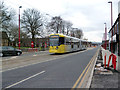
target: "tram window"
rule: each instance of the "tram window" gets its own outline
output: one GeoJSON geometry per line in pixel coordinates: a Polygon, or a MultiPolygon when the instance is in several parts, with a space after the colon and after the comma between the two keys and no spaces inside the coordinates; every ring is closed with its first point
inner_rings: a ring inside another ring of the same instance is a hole
{"type": "Polygon", "coordinates": [[[59,38],[50,38],[50,46],[58,46],[58,44],[59,38]]]}
{"type": "Polygon", "coordinates": [[[66,45],[70,45],[71,43],[69,38],[66,38],[66,45]]]}
{"type": "Polygon", "coordinates": [[[64,44],[64,37],[59,37],[59,42],[60,46],[62,44],[64,44]]]}

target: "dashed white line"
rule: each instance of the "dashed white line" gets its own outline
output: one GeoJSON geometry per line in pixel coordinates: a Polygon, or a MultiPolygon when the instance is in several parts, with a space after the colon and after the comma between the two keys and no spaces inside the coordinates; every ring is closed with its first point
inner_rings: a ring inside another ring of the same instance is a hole
{"type": "Polygon", "coordinates": [[[38,73],[27,78],[15,83],[4,88],[10,88],[21,83],[26,81],[30,79],[43,73],[45,73],[45,71],[42,71],[38,73]]]}

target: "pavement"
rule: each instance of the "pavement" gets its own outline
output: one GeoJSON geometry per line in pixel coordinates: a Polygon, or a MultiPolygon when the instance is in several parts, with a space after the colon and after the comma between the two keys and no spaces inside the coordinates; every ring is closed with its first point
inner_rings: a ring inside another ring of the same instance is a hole
{"type": "MultiPolygon", "coordinates": [[[[106,62],[107,64],[109,56],[110,54],[112,53],[107,50],[103,50],[105,49],[101,48],[102,52],[102,60],[98,58],[96,62],[96,65],[95,66],[93,75],[90,87],[90,90],[93,89],[99,88],[104,89],[112,88],[115,89],[119,89],[120,90],[120,71],[118,70],[120,70],[118,66],[120,66],[119,62],[120,58],[118,55],[117,57],[117,68],[115,71],[111,66],[110,69],[105,69],[103,63],[104,65],[104,58],[105,52],[107,54],[106,59],[107,57],[106,62]]],[[[110,64],[112,64],[111,62],[110,64]]]]}

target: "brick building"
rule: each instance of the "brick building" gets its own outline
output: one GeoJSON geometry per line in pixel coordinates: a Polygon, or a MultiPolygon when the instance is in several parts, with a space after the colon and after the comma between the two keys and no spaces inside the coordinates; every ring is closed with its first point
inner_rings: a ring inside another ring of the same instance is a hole
{"type": "MultiPolygon", "coordinates": [[[[45,45],[46,43],[48,47],[49,43],[49,38],[47,37],[45,38],[35,38],[34,47],[40,47],[45,45]]],[[[28,39],[21,39],[21,47],[31,47],[31,45],[32,39],[30,38],[26,38],[28,39]]],[[[18,46],[18,39],[16,39],[14,43],[14,46],[18,46]]]]}
{"type": "Polygon", "coordinates": [[[120,1],[118,4],[118,13],[119,11],[118,16],[112,27],[108,33],[109,33],[109,46],[110,46],[109,50],[116,54],[120,56],[120,8],[119,10],[120,6],[120,1]]]}

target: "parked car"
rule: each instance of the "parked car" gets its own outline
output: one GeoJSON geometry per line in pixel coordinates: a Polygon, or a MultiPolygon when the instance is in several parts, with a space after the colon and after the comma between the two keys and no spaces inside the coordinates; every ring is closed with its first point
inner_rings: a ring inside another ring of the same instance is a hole
{"type": "Polygon", "coordinates": [[[1,57],[8,55],[18,55],[18,56],[22,54],[22,51],[18,49],[14,48],[10,46],[0,46],[0,56],[3,56],[1,57]]]}

